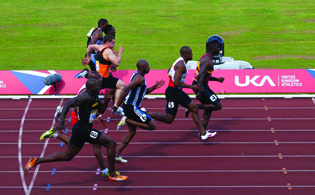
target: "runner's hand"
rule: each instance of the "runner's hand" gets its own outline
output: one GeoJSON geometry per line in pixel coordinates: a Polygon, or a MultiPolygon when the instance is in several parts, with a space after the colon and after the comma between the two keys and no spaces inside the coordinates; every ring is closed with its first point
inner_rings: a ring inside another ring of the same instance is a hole
{"type": "Polygon", "coordinates": [[[155,89],[157,89],[161,87],[165,84],[165,81],[163,80],[159,80],[161,81],[156,81],[155,86],[154,84],[155,89]]]}
{"type": "Polygon", "coordinates": [[[224,77],[219,77],[218,80],[218,82],[223,83],[225,79],[224,77]]]}
{"type": "Polygon", "coordinates": [[[55,128],[58,132],[62,132],[62,131],[64,128],[64,124],[60,122],[59,122],[57,126],[55,128]]]}
{"type": "Polygon", "coordinates": [[[90,59],[86,58],[85,58],[81,60],[81,64],[84,66],[89,64],[90,59]]]}
{"type": "Polygon", "coordinates": [[[199,84],[197,85],[192,85],[192,89],[197,92],[202,92],[203,91],[203,87],[199,84]]]}

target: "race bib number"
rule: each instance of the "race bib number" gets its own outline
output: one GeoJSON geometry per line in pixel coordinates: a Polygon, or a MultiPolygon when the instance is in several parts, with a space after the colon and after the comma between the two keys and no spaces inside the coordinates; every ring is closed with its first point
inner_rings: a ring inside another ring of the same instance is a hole
{"type": "Polygon", "coordinates": [[[96,61],[96,71],[99,71],[99,61],[96,61]]]}
{"type": "Polygon", "coordinates": [[[174,108],[174,102],[169,102],[168,104],[168,108],[174,108]]]}
{"type": "Polygon", "coordinates": [[[95,131],[91,131],[90,136],[91,138],[96,139],[98,135],[99,134],[95,131]]]}
{"type": "Polygon", "coordinates": [[[210,95],[210,100],[213,102],[217,100],[217,97],[214,93],[211,97],[210,95]]]}
{"type": "Polygon", "coordinates": [[[93,122],[96,117],[97,110],[92,110],[90,115],[89,122],[89,123],[93,123],[93,122]]]}

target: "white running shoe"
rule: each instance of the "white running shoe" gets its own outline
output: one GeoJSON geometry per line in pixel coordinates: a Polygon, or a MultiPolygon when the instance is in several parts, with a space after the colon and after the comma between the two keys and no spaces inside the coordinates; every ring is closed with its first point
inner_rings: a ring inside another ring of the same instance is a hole
{"type": "Polygon", "coordinates": [[[54,120],[57,121],[60,116],[62,112],[62,107],[61,106],[57,106],[56,111],[54,115],[54,120]]]}
{"type": "Polygon", "coordinates": [[[126,125],[125,121],[127,117],[125,116],[124,115],[120,121],[117,126],[117,130],[120,131],[122,127],[126,125]]]}
{"type": "Polygon", "coordinates": [[[126,163],[129,162],[125,159],[123,159],[120,155],[119,157],[115,157],[115,160],[118,162],[122,163],[126,163]]]}
{"type": "Polygon", "coordinates": [[[112,113],[115,114],[122,116],[125,116],[123,109],[124,108],[118,107],[116,111],[112,113]]]}
{"type": "Polygon", "coordinates": [[[211,133],[208,129],[205,134],[206,135],[201,135],[199,132],[198,137],[202,139],[202,140],[206,140],[206,139],[214,137],[217,133],[218,132],[215,132],[211,133]]]}
{"type": "Polygon", "coordinates": [[[85,69],[82,70],[82,71],[75,75],[74,79],[75,77],[75,79],[80,78],[85,78],[85,75],[89,72],[85,69]]]}

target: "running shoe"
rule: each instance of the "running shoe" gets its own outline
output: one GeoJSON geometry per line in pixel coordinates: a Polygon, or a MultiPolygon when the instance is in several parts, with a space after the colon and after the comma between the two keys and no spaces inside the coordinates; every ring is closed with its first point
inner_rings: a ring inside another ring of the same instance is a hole
{"type": "Polygon", "coordinates": [[[61,106],[57,106],[56,111],[54,115],[54,120],[57,121],[60,116],[62,112],[62,107],[61,106]]]}
{"type": "Polygon", "coordinates": [[[129,162],[125,159],[123,159],[120,155],[119,157],[115,157],[115,160],[118,162],[122,163],[126,163],[129,162]]]}
{"type": "Polygon", "coordinates": [[[207,130],[205,135],[201,135],[199,132],[198,137],[202,139],[202,140],[206,140],[206,139],[214,137],[217,133],[218,132],[214,132],[212,133],[208,130],[207,130]]]}
{"type": "Polygon", "coordinates": [[[186,109],[185,112],[185,117],[186,119],[191,111],[190,109],[186,109]]]}
{"type": "MultiPolygon", "coordinates": [[[[105,170],[101,171],[101,175],[104,177],[108,177],[109,175],[109,170],[107,167],[105,170]]],[[[120,173],[116,171],[116,173],[115,171],[116,175],[120,175],[120,173]]]]}
{"type": "Polygon", "coordinates": [[[35,162],[37,158],[31,157],[28,162],[25,166],[24,172],[25,176],[31,168],[34,167],[35,163],[35,162]]]}
{"type": "Polygon", "coordinates": [[[118,107],[116,111],[112,113],[115,114],[122,116],[125,116],[123,109],[124,108],[118,107]]]}
{"type": "Polygon", "coordinates": [[[75,77],[75,79],[80,78],[85,78],[85,75],[89,72],[85,69],[82,70],[82,71],[75,75],[74,79],[75,77]]]}
{"type": "Polygon", "coordinates": [[[126,116],[122,117],[122,118],[118,124],[117,127],[117,131],[120,131],[122,127],[126,125],[125,121],[127,117],[126,116]]]}
{"type": "Polygon", "coordinates": [[[109,180],[109,181],[113,181],[120,182],[124,181],[129,177],[127,176],[120,175],[116,175],[113,177],[108,176],[109,180]]]}
{"type": "Polygon", "coordinates": [[[48,138],[52,138],[53,136],[57,131],[57,129],[56,131],[54,127],[49,130],[45,132],[41,135],[40,140],[41,141],[48,138]]]}

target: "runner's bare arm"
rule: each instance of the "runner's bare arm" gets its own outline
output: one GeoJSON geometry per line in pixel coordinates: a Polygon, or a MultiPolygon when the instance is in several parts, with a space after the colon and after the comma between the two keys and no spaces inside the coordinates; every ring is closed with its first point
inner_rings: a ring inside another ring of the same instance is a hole
{"type": "Polygon", "coordinates": [[[86,93],[81,94],[83,95],[77,96],[69,100],[64,104],[61,116],[60,117],[60,121],[58,125],[56,127],[57,130],[61,130],[65,128],[64,127],[65,118],[70,108],[79,106],[83,105],[87,105],[90,101],[91,100],[90,96],[86,93]]]}
{"type": "MultiPolygon", "coordinates": [[[[119,98],[117,103],[119,103],[116,105],[120,105],[125,98],[128,94],[130,90],[131,90],[139,85],[141,85],[143,83],[144,79],[142,76],[138,75],[136,75],[132,81],[121,91],[119,98]]],[[[114,106],[113,109],[115,109],[114,106]]]]}
{"type": "Polygon", "coordinates": [[[98,30],[94,31],[93,35],[92,33],[92,38],[89,44],[90,45],[95,44],[98,40],[102,39],[103,35],[102,31],[100,29],[96,29],[98,30]]]}
{"type": "Polygon", "coordinates": [[[113,51],[109,49],[107,50],[105,50],[104,55],[105,55],[104,57],[109,59],[114,66],[118,67],[121,61],[122,53],[123,53],[123,49],[120,45],[117,58],[113,51]]]}
{"type": "Polygon", "coordinates": [[[204,89],[200,86],[194,85],[189,85],[181,81],[182,75],[187,71],[185,66],[183,62],[179,61],[181,62],[178,62],[175,66],[174,84],[175,86],[185,88],[189,88],[197,91],[201,91],[204,89]]]}
{"type": "Polygon", "coordinates": [[[211,70],[211,66],[213,69],[213,64],[212,60],[205,58],[201,60],[200,63],[200,71],[197,79],[197,83],[200,84],[205,81],[204,80],[205,74],[209,71],[207,70],[211,70]]]}

